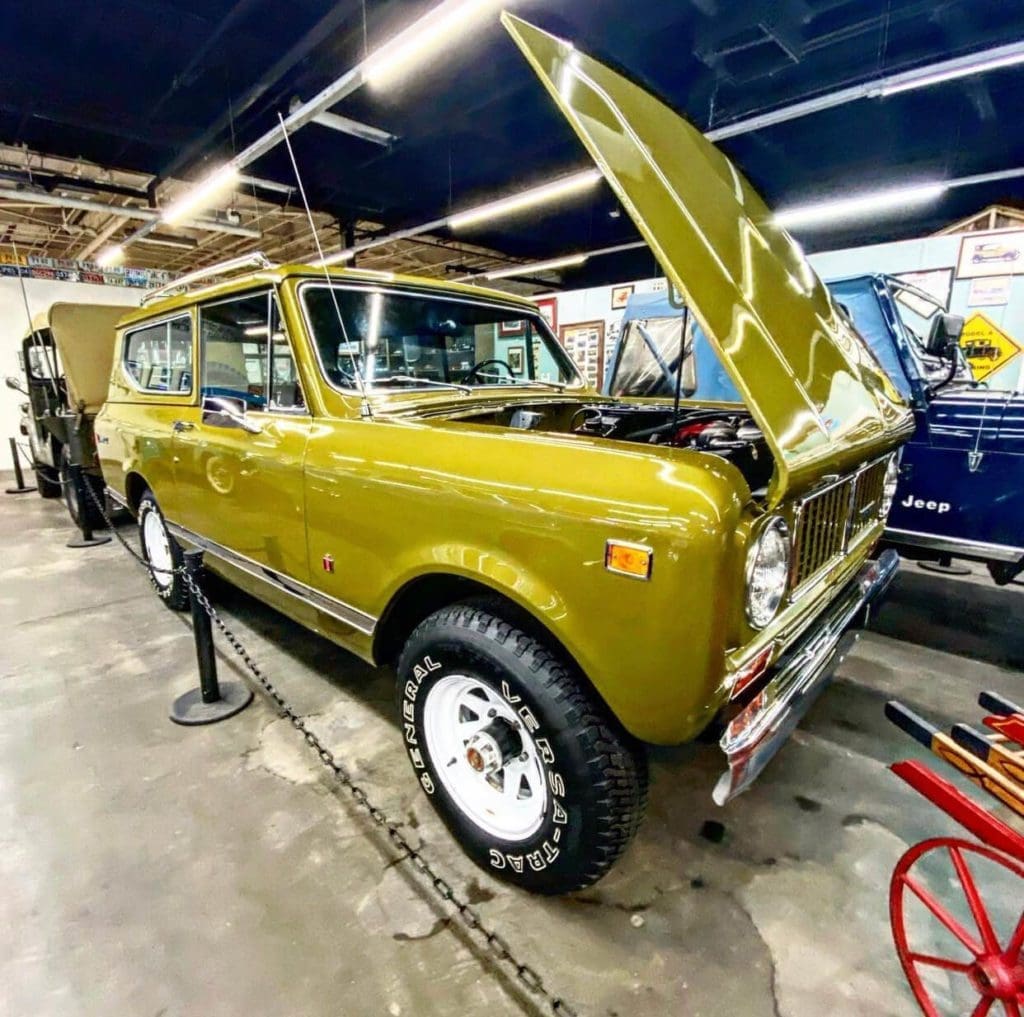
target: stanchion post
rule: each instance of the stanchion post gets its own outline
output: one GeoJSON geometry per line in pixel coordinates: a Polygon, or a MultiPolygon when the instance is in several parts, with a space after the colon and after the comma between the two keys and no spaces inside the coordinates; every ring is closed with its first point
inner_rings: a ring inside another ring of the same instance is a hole
{"type": "Polygon", "coordinates": [[[196,593],[202,578],[203,564],[203,552],[199,550],[190,550],[183,553],[185,572],[194,585],[189,584],[189,602],[195,642],[200,681],[201,701],[207,704],[219,701],[221,697],[218,680],[216,657],[210,616],[203,608],[196,593]]]}
{"type": "Polygon", "coordinates": [[[9,439],[11,456],[16,482],[16,486],[7,488],[5,493],[10,494],[20,494],[32,492],[36,490],[36,486],[27,486],[24,481],[24,477],[21,465],[20,455],[16,439],[12,437],[9,439]]]}
{"type": "Polygon", "coordinates": [[[253,698],[253,692],[242,682],[219,683],[211,618],[198,596],[203,576],[203,551],[190,550],[183,553],[185,572],[199,673],[199,687],[193,689],[176,699],[172,705],[170,719],[175,723],[191,726],[213,723],[235,715],[249,705],[253,698]]]}
{"type": "Polygon", "coordinates": [[[86,487],[89,482],[81,466],[77,464],[69,464],[69,477],[66,482],[71,484],[73,488],[74,499],[78,506],[78,519],[76,523],[80,531],[80,537],[74,537],[67,542],[66,546],[72,548],[79,548],[97,546],[111,542],[112,538],[108,535],[94,536],[90,522],[91,508],[89,503],[90,494],[86,487]]]}

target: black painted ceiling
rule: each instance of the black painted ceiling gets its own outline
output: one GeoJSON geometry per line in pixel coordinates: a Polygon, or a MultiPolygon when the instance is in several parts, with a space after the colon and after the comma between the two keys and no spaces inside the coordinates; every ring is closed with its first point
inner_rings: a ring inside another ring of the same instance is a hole
{"type": "MultiPolygon", "coordinates": [[[[434,0],[170,0],[37,0],[0,5],[0,142],[160,175],[197,175],[269,129],[294,96],[306,99],[432,5],[434,0]]],[[[511,9],[590,52],[624,66],[704,129],[889,73],[1024,38],[1024,0],[546,0],[520,0],[511,9]]],[[[311,124],[293,138],[312,205],[346,222],[369,217],[397,229],[587,165],[587,157],[500,25],[493,20],[456,40],[397,86],[381,91],[361,90],[335,109],[399,135],[390,151],[311,124]]],[[[999,170],[1024,164],[1024,65],[887,98],[860,101],[721,143],[772,204],[780,206],[858,189],[999,170]]],[[[541,258],[634,240],[636,233],[603,186],[562,208],[493,223],[464,237],[522,258],[541,258]]],[[[909,213],[801,235],[809,251],[926,233],[994,202],[1024,205],[1024,180],[953,190],[942,200],[909,213]]],[[[652,273],[653,259],[644,251],[594,261],[565,278],[572,286],[652,273]]],[[[249,169],[255,175],[292,183],[286,153],[280,147],[249,169]]]]}

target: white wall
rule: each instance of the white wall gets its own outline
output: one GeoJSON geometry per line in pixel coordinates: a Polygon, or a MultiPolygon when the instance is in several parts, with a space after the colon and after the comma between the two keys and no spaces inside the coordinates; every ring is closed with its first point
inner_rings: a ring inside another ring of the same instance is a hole
{"type": "MultiPolygon", "coordinates": [[[[146,290],[133,288],[26,278],[6,277],[0,277],[0,379],[12,374],[24,380],[16,355],[29,328],[21,285],[23,280],[30,312],[33,317],[46,310],[55,302],[75,302],[137,306],[146,290]]],[[[8,437],[18,436],[19,404],[25,400],[21,395],[3,385],[0,393],[0,468],[9,469],[8,437]]]]}

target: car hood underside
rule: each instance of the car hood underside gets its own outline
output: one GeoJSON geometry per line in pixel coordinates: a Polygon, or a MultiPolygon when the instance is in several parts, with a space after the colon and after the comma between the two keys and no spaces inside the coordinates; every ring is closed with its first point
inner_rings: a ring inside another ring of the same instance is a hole
{"type": "Polygon", "coordinates": [[[769,208],[723,153],[674,111],[636,84],[561,40],[505,13],[503,22],[603,173],[718,354],[770,445],[775,464],[768,500],[773,504],[812,485],[826,473],[842,472],[898,444],[913,431],[913,416],[861,337],[839,309],[793,239],[773,221],[769,208]]]}

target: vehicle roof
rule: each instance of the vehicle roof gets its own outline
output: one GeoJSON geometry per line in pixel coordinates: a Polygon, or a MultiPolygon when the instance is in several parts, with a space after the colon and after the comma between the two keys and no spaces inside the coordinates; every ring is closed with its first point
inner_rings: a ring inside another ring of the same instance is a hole
{"type": "Polygon", "coordinates": [[[125,315],[119,323],[119,328],[163,316],[191,306],[197,302],[234,294],[250,288],[255,284],[275,284],[294,278],[324,279],[327,274],[332,280],[383,284],[461,296],[480,297],[521,307],[524,311],[537,312],[537,304],[531,299],[491,289],[459,283],[381,271],[346,268],[324,268],[300,264],[288,264],[249,272],[184,293],[157,300],[125,315]]]}

